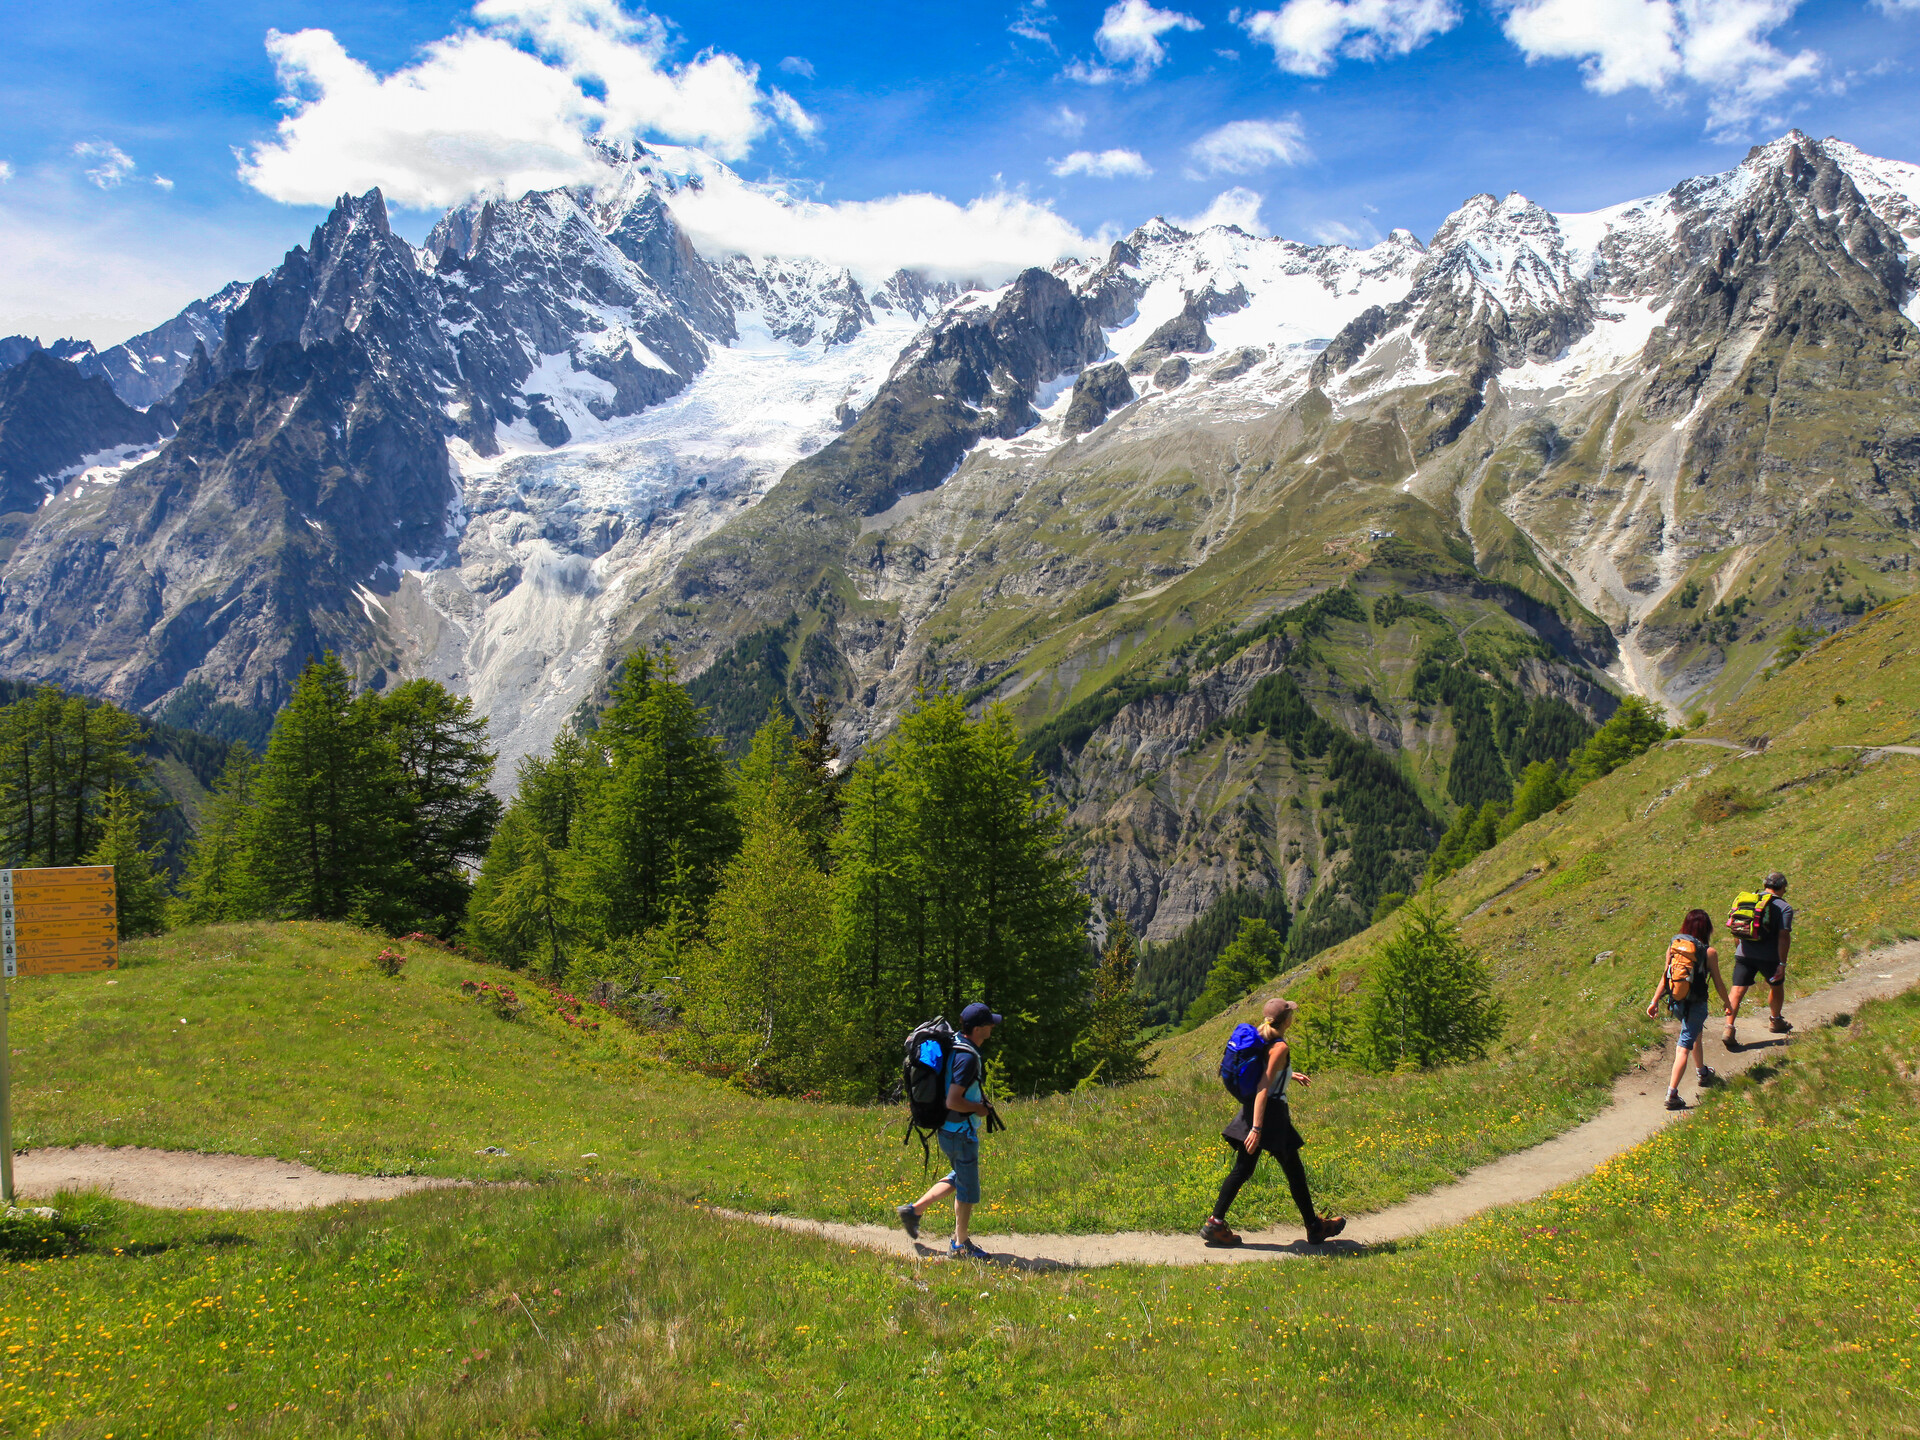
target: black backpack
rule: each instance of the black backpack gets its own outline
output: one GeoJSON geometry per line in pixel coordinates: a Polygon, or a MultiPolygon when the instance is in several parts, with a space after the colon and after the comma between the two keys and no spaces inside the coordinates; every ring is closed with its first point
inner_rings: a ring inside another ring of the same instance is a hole
{"type": "Polygon", "coordinates": [[[905,1039],[901,1090],[909,1106],[909,1121],[903,1136],[903,1146],[916,1130],[920,1132],[924,1158],[931,1158],[927,1137],[945,1124],[949,1116],[946,1104],[949,1061],[957,1038],[951,1027],[943,1018],[936,1017],[915,1028],[905,1039]]]}

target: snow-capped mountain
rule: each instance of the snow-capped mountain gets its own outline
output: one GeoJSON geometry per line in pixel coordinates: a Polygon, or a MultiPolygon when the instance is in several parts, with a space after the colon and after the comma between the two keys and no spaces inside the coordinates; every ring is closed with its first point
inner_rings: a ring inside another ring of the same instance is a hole
{"type": "MultiPolygon", "coordinates": [[[[1837,485],[1880,536],[1916,523],[1906,375],[1920,275],[1920,169],[1793,133],[1727,172],[1586,215],[1555,215],[1519,195],[1471,197],[1425,246],[1404,230],[1365,250],[1149,222],[1102,255],[1026,272],[997,287],[931,282],[905,268],[878,285],[815,259],[702,252],[674,212],[685,196],[730,177],[707,157],[667,148],[610,154],[602,183],[459,206],[417,250],[391,231],[378,193],[349,198],[269,276],[232,286],[126,346],[79,358],[175,434],[144,464],[80,474],[19,524],[0,582],[0,666],[156,707],[197,681],[227,702],[271,710],[309,652],[338,648],[367,683],[429,673],[477,696],[507,757],[543,746],[635,640],[671,641],[693,671],[752,631],[804,618],[795,680],[840,696],[850,742],[885,724],[921,680],[934,635],[973,649],[938,673],[982,685],[1073,630],[1062,620],[1004,631],[982,593],[1040,608],[1109,582],[1129,599],[1194,585],[1260,525],[1315,555],[1348,539],[1315,529],[1364,499],[1383,532],[1411,505],[1455,530],[1490,575],[1525,548],[1535,590],[1621,650],[1616,679],[1685,704],[1723,673],[1662,607],[1709,571],[1714,601],[1750,576],[1756,545],[1837,485]],[[1830,465],[1811,421],[1792,456],[1749,443],[1754,365],[1811,411],[1840,404],[1810,367],[1812,332],[1848,348],[1856,456],[1830,465]],[[1045,494],[1055,523],[1134,541],[1121,571],[1055,536],[1007,528],[1045,494]],[[1124,471],[1140,489],[1102,489],[1124,471]]],[[[1047,693],[1079,673],[1087,666],[1062,653],[1047,693]]]]}

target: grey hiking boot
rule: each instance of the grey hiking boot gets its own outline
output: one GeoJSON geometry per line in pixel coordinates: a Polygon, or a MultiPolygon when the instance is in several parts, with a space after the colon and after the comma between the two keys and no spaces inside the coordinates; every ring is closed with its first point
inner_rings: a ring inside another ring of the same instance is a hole
{"type": "Polygon", "coordinates": [[[1683,1111],[1689,1108],[1676,1090],[1670,1090],[1665,1103],[1665,1108],[1670,1111],[1683,1111]]]}
{"type": "Polygon", "coordinates": [[[902,1204],[896,1208],[896,1213],[904,1229],[911,1240],[917,1240],[919,1236],[920,1218],[913,1204],[902,1204]]]}
{"type": "Polygon", "coordinates": [[[1697,1073],[1697,1082],[1700,1088],[1704,1089],[1719,1084],[1721,1078],[1716,1070],[1711,1067],[1701,1066],[1697,1073]]]}

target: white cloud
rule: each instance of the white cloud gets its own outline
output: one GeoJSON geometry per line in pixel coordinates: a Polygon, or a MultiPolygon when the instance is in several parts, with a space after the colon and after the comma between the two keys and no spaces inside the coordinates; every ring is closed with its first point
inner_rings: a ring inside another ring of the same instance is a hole
{"type": "Polygon", "coordinates": [[[170,191],[174,188],[174,182],[166,176],[156,174],[151,177],[153,185],[163,190],[170,191]]]}
{"type": "Polygon", "coordinates": [[[103,190],[117,187],[136,170],[135,162],[115,145],[107,141],[78,143],[72,148],[76,159],[96,161],[94,165],[83,172],[88,180],[103,190]]]}
{"type": "Polygon", "coordinates": [[[725,159],[739,159],[775,124],[811,136],[814,122],[789,95],[760,89],[758,68],[711,49],[682,65],[670,62],[667,28],[651,14],[625,12],[615,0],[480,0],[472,12],[477,25],[427,45],[416,62],[382,78],[347,53],[331,32],[314,28],[290,35],[270,30],[267,43],[289,111],[273,139],[240,156],[240,177],[272,199],[324,205],[343,192],[379,186],[399,205],[448,205],[493,188],[512,194],[586,180],[599,169],[589,138],[653,137],[699,145],[725,159]]]}
{"type": "Polygon", "coordinates": [[[1920,0],[1873,0],[1874,6],[1888,14],[1897,16],[1907,12],[1920,12],[1920,0]]]}
{"type": "Polygon", "coordinates": [[[1460,13],[1453,0],[1288,0],[1280,9],[1235,16],[1250,37],[1273,48],[1277,67],[1295,74],[1325,75],[1341,56],[1372,61],[1386,55],[1404,55],[1459,23],[1460,13]]]}
{"type": "Polygon", "coordinates": [[[10,162],[4,161],[0,161],[0,183],[4,183],[12,179],[14,172],[13,167],[10,162]]]}
{"type": "Polygon", "coordinates": [[[1084,132],[1087,122],[1085,115],[1075,111],[1063,103],[1053,115],[1050,122],[1053,128],[1070,139],[1076,138],[1084,132]]]}
{"type": "Polygon", "coordinates": [[[1279,165],[1292,166],[1310,157],[1302,126],[1296,118],[1268,120],[1236,120],[1212,130],[1193,143],[1188,152],[1193,164],[1189,172],[1196,178],[1221,174],[1247,174],[1279,165]]]}
{"type": "Polygon", "coordinates": [[[1322,221],[1311,228],[1311,233],[1316,242],[1327,245],[1343,245],[1355,248],[1366,248],[1379,243],[1379,235],[1374,226],[1364,223],[1358,226],[1348,225],[1342,221],[1322,221]]]}
{"type": "Polygon", "coordinates": [[[1014,193],[996,192],[961,205],[931,193],[902,194],[868,201],[821,202],[798,200],[763,186],[751,185],[720,166],[704,167],[701,185],[681,188],[668,201],[674,215],[704,253],[813,258],[848,269],[865,285],[881,284],[901,267],[916,269],[938,279],[1000,283],[1028,267],[1095,253],[1112,241],[1105,232],[1088,237],[1045,204],[1014,193]]]}
{"type": "Polygon", "coordinates": [[[1258,215],[1264,199],[1262,195],[1244,187],[1236,186],[1222,192],[1213,199],[1205,210],[1196,216],[1183,218],[1172,217],[1172,223],[1187,231],[1197,231],[1218,225],[1234,225],[1251,234],[1264,236],[1267,232],[1258,215]]]}
{"type": "Polygon", "coordinates": [[[1056,48],[1050,30],[1057,18],[1048,13],[1048,0],[1027,0],[1020,7],[1008,29],[1016,36],[1045,45],[1050,49],[1056,48]]]}
{"type": "Polygon", "coordinates": [[[1098,152],[1082,150],[1072,152],[1062,160],[1051,162],[1050,169],[1057,178],[1081,173],[1094,178],[1148,178],[1155,172],[1138,151],[1117,148],[1098,152]]]}
{"type": "Polygon", "coordinates": [[[1178,11],[1158,9],[1147,0],[1120,0],[1105,11],[1103,21],[1095,35],[1095,45],[1108,65],[1091,65],[1076,60],[1065,69],[1068,77],[1092,84],[1141,82],[1169,58],[1160,37],[1172,30],[1197,31],[1204,28],[1199,20],[1178,11]]]}
{"type": "Polygon", "coordinates": [[[1579,59],[1587,88],[1606,95],[1637,87],[1660,92],[1687,81],[1708,91],[1708,129],[1718,132],[1738,131],[1765,118],[1768,106],[1786,90],[1819,74],[1822,57],[1809,49],[1790,55],[1776,48],[1766,37],[1790,19],[1800,0],[1517,0],[1503,19],[1505,34],[1531,60],[1579,59]]]}
{"type": "Polygon", "coordinates": [[[805,57],[794,55],[783,57],[778,66],[783,72],[797,75],[810,79],[814,78],[816,72],[813,63],[805,57]]]}

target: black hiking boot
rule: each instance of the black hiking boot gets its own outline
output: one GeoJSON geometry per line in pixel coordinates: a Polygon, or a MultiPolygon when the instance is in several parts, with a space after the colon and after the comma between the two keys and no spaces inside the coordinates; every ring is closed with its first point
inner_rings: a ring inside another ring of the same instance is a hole
{"type": "Polygon", "coordinates": [[[1346,1222],[1345,1217],[1336,1216],[1332,1217],[1320,1216],[1314,1225],[1308,1227],[1307,1238],[1309,1244],[1323,1244],[1339,1235],[1344,1229],[1346,1222]]]}
{"type": "Polygon", "coordinates": [[[1774,1015],[1770,1017],[1769,1028],[1770,1032],[1776,1034],[1785,1034],[1794,1031],[1794,1026],[1781,1015],[1774,1015]]]}
{"type": "Polygon", "coordinates": [[[920,1218],[913,1204],[902,1204],[896,1208],[896,1213],[910,1240],[917,1240],[919,1236],[920,1218]]]}
{"type": "Polygon", "coordinates": [[[1721,1078],[1716,1070],[1711,1067],[1701,1066],[1697,1073],[1697,1083],[1702,1090],[1720,1083],[1721,1078]]]}
{"type": "Polygon", "coordinates": [[[1224,1220],[1210,1216],[1203,1225],[1201,1235],[1206,1245],[1213,1247],[1228,1247],[1237,1246],[1242,1243],[1242,1237],[1231,1229],[1224,1220]]]}

